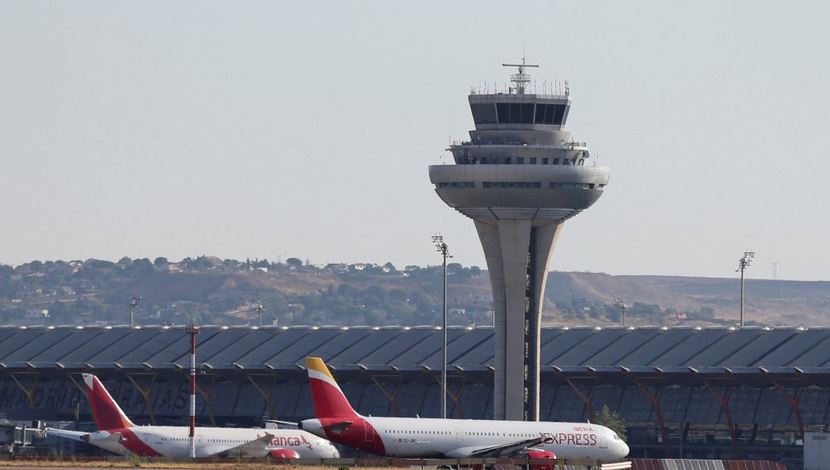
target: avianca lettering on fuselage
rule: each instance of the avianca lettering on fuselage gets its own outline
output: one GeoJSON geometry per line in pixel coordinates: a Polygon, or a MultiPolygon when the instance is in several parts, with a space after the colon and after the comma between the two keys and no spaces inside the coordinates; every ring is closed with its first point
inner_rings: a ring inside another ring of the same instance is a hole
{"type": "Polygon", "coordinates": [[[533,452],[546,451],[567,462],[594,464],[605,462],[618,462],[628,455],[628,446],[612,430],[600,425],[581,423],[534,422],[421,418],[399,418],[365,417],[355,412],[322,359],[311,357],[306,360],[316,419],[303,420],[300,424],[301,429],[351,447],[384,456],[425,458],[432,457],[458,458],[512,456],[533,452]]]}
{"type": "MultiPolygon", "coordinates": [[[[84,385],[98,431],[91,433],[54,429],[47,429],[48,434],[86,442],[120,455],[159,456],[178,458],[189,457],[190,444],[189,427],[179,426],[135,426],[115,401],[97,377],[83,373],[84,385]]],[[[196,457],[239,457],[256,458],[270,455],[282,458],[337,458],[339,454],[335,447],[328,441],[301,430],[278,429],[197,427],[195,435],[196,457]]]]}

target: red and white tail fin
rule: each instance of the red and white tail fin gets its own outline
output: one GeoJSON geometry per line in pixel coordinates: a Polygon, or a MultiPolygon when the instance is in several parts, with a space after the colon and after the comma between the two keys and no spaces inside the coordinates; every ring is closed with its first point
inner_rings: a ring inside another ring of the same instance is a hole
{"type": "Polygon", "coordinates": [[[317,357],[307,357],[306,362],[314,409],[317,419],[328,418],[346,418],[359,416],[354,410],[341,390],[333,376],[321,358],[317,357]]]}
{"type": "Polygon", "coordinates": [[[91,374],[82,374],[84,386],[96,425],[99,430],[109,430],[135,426],[115,401],[104,386],[97,377],[91,374]]]}

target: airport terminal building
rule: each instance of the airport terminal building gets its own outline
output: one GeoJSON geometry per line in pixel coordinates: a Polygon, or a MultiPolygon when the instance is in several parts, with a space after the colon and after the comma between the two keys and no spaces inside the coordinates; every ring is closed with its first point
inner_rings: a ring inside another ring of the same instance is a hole
{"type": "MultiPolygon", "coordinates": [[[[826,430],[830,421],[830,329],[776,328],[544,328],[541,339],[541,419],[548,421],[587,421],[606,404],[626,420],[631,457],[760,458],[799,462],[804,432],[826,430]]],[[[326,359],[355,408],[365,415],[438,417],[440,413],[441,330],[433,327],[203,327],[198,337],[198,424],[259,426],[265,419],[296,421],[313,416],[304,366],[304,357],[315,354],[326,359]]],[[[184,327],[0,327],[0,413],[13,420],[79,421],[81,427],[90,425],[90,410],[78,384],[80,372],[98,374],[127,414],[138,424],[183,424],[187,422],[189,343],[184,327]]],[[[493,329],[449,328],[448,415],[458,418],[491,418],[493,414],[493,329]]]]}

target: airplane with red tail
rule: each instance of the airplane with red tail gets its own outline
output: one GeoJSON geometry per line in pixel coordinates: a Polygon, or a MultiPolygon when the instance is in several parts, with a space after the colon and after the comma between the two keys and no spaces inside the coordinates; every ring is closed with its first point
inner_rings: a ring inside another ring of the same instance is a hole
{"type": "Polygon", "coordinates": [[[358,414],[352,407],[331,373],[321,358],[309,357],[306,362],[316,419],[303,420],[300,424],[301,429],[343,445],[382,456],[421,458],[474,458],[527,456],[532,459],[555,459],[569,463],[591,465],[620,462],[628,455],[629,447],[613,430],[603,426],[589,423],[539,422],[426,418],[367,417],[358,414]]]}
{"type": "MultiPolygon", "coordinates": [[[[96,376],[83,373],[83,384],[98,431],[91,433],[50,428],[46,429],[46,434],[88,443],[120,455],[133,455],[153,457],[187,458],[190,450],[189,426],[137,426],[129,419],[96,376]]],[[[339,454],[336,448],[327,440],[301,430],[282,429],[195,427],[195,446],[197,458],[214,457],[273,458],[284,459],[307,458],[338,458],[339,454]]]]}

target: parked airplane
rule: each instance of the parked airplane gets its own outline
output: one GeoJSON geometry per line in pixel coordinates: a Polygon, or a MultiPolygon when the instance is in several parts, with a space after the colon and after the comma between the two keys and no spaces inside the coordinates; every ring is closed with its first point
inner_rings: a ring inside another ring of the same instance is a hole
{"type": "MultiPolygon", "coordinates": [[[[46,429],[47,434],[89,443],[120,455],[159,456],[178,458],[189,457],[190,442],[188,426],[135,426],[124,413],[97,377],[90,374],[83,374],[83,383],[98,430],[91,433],[50,428],[46,429]]],[[[301,430],[240,428],[196,427],[195,440],[196,457],[235,457],[258,458],[262,457],[285,458],[337,458],[339,454],[336,448],[328,441],[301,430]]]]}
{"type": "Polygon", "coordinates": [[[427,458],[431,457],[456,458],[508,457],[528,454],[532,458],[556,458],[571,463],[595,464],[618,462],[628,455],[629,447],[612,429],[589,423],[537,422],[423,418],[363,417],[353,409],[322,359],[310,356],[306,361],[316,419],[303,420],[299,428],[335,442],[367,452],[385,456],[427,458]]]}

